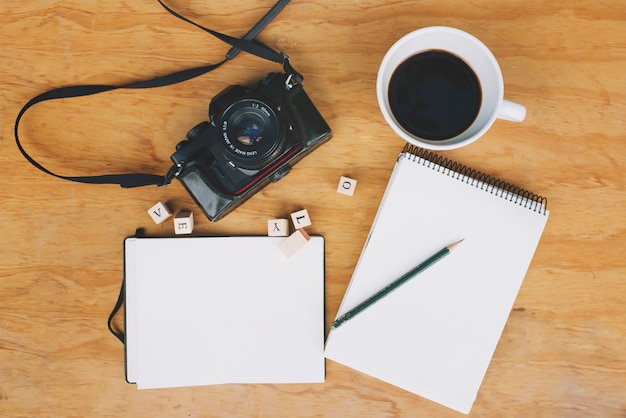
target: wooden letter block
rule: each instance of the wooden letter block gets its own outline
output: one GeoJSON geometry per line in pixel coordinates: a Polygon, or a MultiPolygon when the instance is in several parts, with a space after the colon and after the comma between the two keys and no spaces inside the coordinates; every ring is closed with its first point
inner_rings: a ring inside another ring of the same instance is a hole
{"type": "Polygon", "coordinates": [[[268,236],[289,236],[289,223],[287,219],[273,219],[268,221],[268,236]]]}
{"type": "Polygon", "coordinates": [[[181,211],[175,216],[174,221],[174,228],[176,234],[191,234],[194,226],[193,213],[190,211],[184,210],[186,211],[181,211]]]}
{"type": "Polygon", "coordinates": [[[168,207],[162,202],[158,202],[151,208],[147,211],[150,216],[156,224],[160,224],[171,216],[172,214],[168,207]]]}
{"type": "Polygon", "coordinates": [[[357,180],[342,176],[340,179],[337,190],[338,193],[343,194],[349,196],[353,196],[357,184],[357,180]]]}
{"type": "Polygon", "coordinates": [[[303,228],[311,225],[311,220],[309,216],[308,212],[306,209],[302,209],[302,210],[292,213],[291,216],[294,227],[297,229],[303,228]]]}
{"type": "Polygon", "coordinates": [[[303,229],[298,229],[280,244],[280,248],[287,257],[290,257],[306,245],[310,239],[310,237],[303,229]]]}

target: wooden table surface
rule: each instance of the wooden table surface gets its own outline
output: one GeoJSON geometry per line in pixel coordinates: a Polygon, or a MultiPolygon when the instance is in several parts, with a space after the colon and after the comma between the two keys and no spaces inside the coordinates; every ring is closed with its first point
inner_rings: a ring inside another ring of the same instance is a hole
{"type": "MultiPolygon", "coordinates": [[[[507,417],[626,417],[626,191],[626,6],[620,0],[552,2],[511,0],[471,2],[451,0],[396,2],[365,0],[294,0],[259,37],[271,47],[288,52],[295,67],[305,75],[305,88],[334,131],[333,139],[299,163],[287,177],[257,194],[242,207],[215,224],[205,219],[178,181],[168,188],[123,189],[112,185],[83,185],[60,180],[38,171],[21,156],[14,142],[13,125],[18,111],[30,98],[54,87],[81,84],[123,84],[219,61],[229,47],[202,31],[167,14],[155,0],[125,1],[4,0],[0,6],[1,51],[0,162],[3,171],[0,198],[0,415],[10,417],[76,416],[255,416],[262,417],[463,416],[451,410],[327,360],[326,383],[307,385],[231,385],[140,391],[125,382],[123,345],[107,331],[107,318],[117,298],[123,273],[122,241],[140,226],[150,235],[174,235],[171,223],[155,225],[145,212],[157,201],[167,201],[173,209],[196,209],[195,235],[266,234],[266,221],[306,207],[314,222],[308,231],[326,237],[326,324],[332,321],[347,286],[403,141],[385,124],[376,102],[375,83],[378,66],[387,49],[404,34],[424,26],[445,25],[467,30],[486,43],[498,59],[504,76],[506,97],[524,104],[529,111],[523,124],[497,121],[489,132],[472,145],[441,154],[547,197],[551,215],[470,416],[507,417]],[[342,174],[359,180],[354,197],[336,194],[337,181],[342,174]]],[[[31,108],[19,130],[26,149],[46,166],[59,174],[80,175],[137,172],[165,173],[175,145],[193,125],[206,119],[209,100],[229,84],[252,83],[280,66],[242,53],[218,71],[175,86],[143,91],[120,91],[84,98],[49,102],[31,108]]],[[[274,4],[272,0],[237,2],[168,0],[169,5],[200,24],[240,37],[274,4]]]]}

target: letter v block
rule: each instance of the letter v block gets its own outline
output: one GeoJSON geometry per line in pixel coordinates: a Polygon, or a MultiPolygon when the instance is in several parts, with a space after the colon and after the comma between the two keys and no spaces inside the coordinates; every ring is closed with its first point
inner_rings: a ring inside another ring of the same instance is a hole
{"type": "Polygon", "coordinates": [[[160,224],[171,216],[172,214],[168,207],[162,202],[158,202],[151,208],[147,211],[150,216],[156,224],[160,224]]]}

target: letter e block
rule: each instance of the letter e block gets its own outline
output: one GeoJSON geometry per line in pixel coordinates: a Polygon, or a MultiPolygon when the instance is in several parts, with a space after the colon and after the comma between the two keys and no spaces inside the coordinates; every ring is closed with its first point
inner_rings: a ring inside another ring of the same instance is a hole
{"type": "Polygon", "coordinates": [[[168,207],[162,202],[158,202],[151,208],[147,211],[150,216],[156,224],[160,224],[171,216],[172,214],[168,207]]]}
{"type": "Polygon", "coordinates": [[[287,219],[273,219],[268,221],[268,236],[289,236],[289,223],[287,219]]]}
{"type": "Polygon", "coordinates": [[[353,196],[357,184],[357,180],[342,176],[340,179],[337,190],[338,193],[343,194],[349,196],[353,196]]]}
{"type": "Polygon", "coordinates": [[[308,212],[306,209],[302,209],[302,210],[295,212],[291,214],[291,218],[295,228],[298,229],[306,227],[311,225],[311,220],[309,216],[308,212]]]}
{"type": "Polygon", "coordinates": [[[280,248],[287,257],[290,257],[297,252],[307,244],[311,237],[302,229],[298,229],[280,244],[280,248]]]}
{"type": "Polygon", "coordinates": [[[174,228],[176,234],[191,234],[194,226],[193,213],[190,211],[184,210],[186,211],[181,211],[175,216],[174,221],[174,228]]]}

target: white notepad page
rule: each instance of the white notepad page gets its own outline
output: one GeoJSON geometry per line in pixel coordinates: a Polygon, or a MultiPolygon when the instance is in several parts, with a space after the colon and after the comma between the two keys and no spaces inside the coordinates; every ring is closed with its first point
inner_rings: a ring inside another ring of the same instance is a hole
{"type": "Polygon", "coordinates": [[[137,383],[138,389],[233,383],[315,383],[324,381],[324,239],[314,235],[306,246],[288,259],[278,247],[284,237],[214,237],[130,238],[125,241],[126,301],[126,345],[127,381],[137,383]]]}
{"type": "Polygon", "coordinates": [[[462,243],[446,257],[349,321],[330,332],[326,345],[326,357],[461,412],[469,413],[547,220],[547,212],[543,206],[518,204],[496,194],[458,179],[447,169],[419,159],[411,154],[401,154],[394,170],[368,238],[337,315],[340,316],[444,247],[464,238],[462,243]]]}

